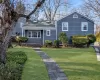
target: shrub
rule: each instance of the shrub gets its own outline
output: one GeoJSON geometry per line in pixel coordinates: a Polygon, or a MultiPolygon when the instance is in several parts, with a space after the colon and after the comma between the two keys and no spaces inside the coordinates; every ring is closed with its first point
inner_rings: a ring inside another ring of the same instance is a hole
{"type": "Polygon", "coordinates": [[[0,80],[21,80],[21,77],[24,64],[26,62],[27,58],[27,57],[24,52],[20,52],[22,51],[18,52],[8,52],[7,57],[7,61],[5,65],[4,64],[0,64],[0,80]]]}
{"type": "Polygon", "coordinates": [[[72,38],[72,42],[74,46],[78,47],[82,47],[88,43],[88,38],[85,36],[73,36],[72,38]]]}
{"type": "Polygon", "coordinates": [[[52,47],[52,41],[48,40],[45,40],[45,47],[52,47]]]}
{"type": "Polygon", "coordinates": [[[19,37],[21,42],[27,42],[28,40],[28,38],[26,37],[19,37]]]}
{"type": "Polygon", "coordinates": [[[91,34],[87,35],[89,41],[88,42],[87,47],[89,47],[92,42],[93,44],[96,40],[96,39],[95,35],[91,34]]]}
{"type": "Polygon", "coordinates": [[[68,40],[66,33],[62,32],[61,34],[60,32],[59,39],[62,43],[64,48],[67,44],[68,40]]]}
{"type": "Polygon", "coordinates": [[[54,46],[55,48],[59,48],[59,40],[54,40],[54,46]]]}

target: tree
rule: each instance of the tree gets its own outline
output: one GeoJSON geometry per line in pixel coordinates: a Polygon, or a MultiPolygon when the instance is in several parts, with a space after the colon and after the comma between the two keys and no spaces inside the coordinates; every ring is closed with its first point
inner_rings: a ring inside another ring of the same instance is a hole
{"type": "Polygon", "coordinates": [[[63,47],[66,47],[68,40],[66,33],[62,32],[61,34],[60,32],[59,39],[62,43],[63,47]]]}
{"type": "MultiPolygon", "coordinates": [[[[61,7],[67,7],[68,3],[68,1],[66,0],[46,0],[43,6],[43,8],[42,8],[47,20],[52,21],[55,19],[57,12],[61,7]]],[[[61,10],[60,9],[60,11],[61,11],[61,10]]]]}
{"type": "Polygon", "coordinates": [[[0,8],[2,11],[0,15],[0,34],[2,37],[1,36],[0,49],[0,61],[3,63],[7,62],[6,61],[6,51],[8,47],[9,42],[13,28],[15,27],[17,20],[21,17],[27,18],[25,19],[28,20],[32,14],[34,14],[37,10],[38,9],[40,8],[45,1],[46,0],[37,0],[36,5],[34,8],[28,15],[17,13],[16,8],[16,2],[17,4],[18,0],[0,0],[0,8]]]}
{"type": "Polygon", "coordinates": [[[24,14],[25,10],[25,6],[22,2],[21,0],[17,2],[16,5],[16,9],[17,13],[24,14]]]}
{"type": "Polygon", "coordinates": [[[91,11],[93,16],[94,13],[95,16],[100,18],[100,0],[84,0],[84,7],[91,11]]]}

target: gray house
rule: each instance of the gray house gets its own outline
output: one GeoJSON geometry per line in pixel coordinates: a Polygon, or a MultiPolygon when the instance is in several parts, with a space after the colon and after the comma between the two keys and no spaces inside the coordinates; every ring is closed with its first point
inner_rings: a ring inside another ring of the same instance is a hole
{"type": "Polygon", "coordinates": [[[37,21],[39,22],[35,21],[25,22],[25,19],[20,19],[17,24],[13,32],[13,36],[14,35],[17,33],[15,32],[20,33],[20,36],[25,37],[29,38],[28,39],[28,42],[26,43],[31,43],[43,45],[46,39],[47,40],[51,40],[53,43],[53,41],[58,39],[58,37],[61,32],[65,32],[67,34],[68,38],[69,38],[74,35],[81,35],[94,34],[94,21],[93,21],[90,19],[84,16],[83,15],[76,12],[73,13],[63,18],[58,20],[59,21],[55,21],[55,23],[51,23],[47,21],[37,21]]]}

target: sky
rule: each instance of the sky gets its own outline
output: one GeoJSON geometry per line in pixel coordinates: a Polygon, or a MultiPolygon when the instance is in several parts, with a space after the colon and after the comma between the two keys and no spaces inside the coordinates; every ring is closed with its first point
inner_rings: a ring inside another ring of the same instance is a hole
{"type": "Polygon", "coordinates": [[[69,0],[72,5],[72,7],[80,7],[78,6],[82,5],[83,0],[69,0]]]}
{"type": "MultiPolygon", "coordinates": [[[[73,7],[79,7],[82,3],[83,0],[68,0],[70,3],[73,7]]],[[[36,0],[26,0],[26,3],[31,3],[29,2],[33,3],[31,2],[36,2],[36,0]]],[[[66,0],[64,0],[66,1],[68,1],[66,0]]]]}

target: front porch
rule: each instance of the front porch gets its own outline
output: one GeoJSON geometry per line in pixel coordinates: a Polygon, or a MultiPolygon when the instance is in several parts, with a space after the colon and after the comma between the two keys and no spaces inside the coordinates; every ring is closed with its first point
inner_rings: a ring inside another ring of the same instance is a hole
{"type": "Polygon", "coordinates": [[[23,36],[28,38],[27,44],[28,46],[31,45],[43,45],[43,30],[24,30],[23,32],[23,36]]]}

